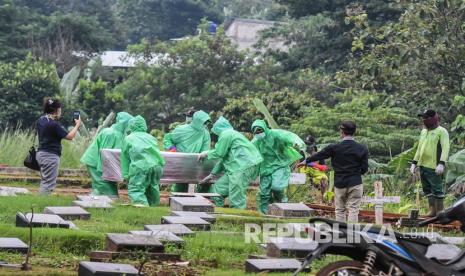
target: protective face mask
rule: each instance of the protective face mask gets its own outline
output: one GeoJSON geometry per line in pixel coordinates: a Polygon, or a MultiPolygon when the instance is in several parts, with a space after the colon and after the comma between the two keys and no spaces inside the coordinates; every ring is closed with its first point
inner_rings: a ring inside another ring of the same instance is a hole
{"type": "Polygon", "coordinates": [[[187,117],[186,115],[186,122],[188,123],[192,122],[193,118],[191,117],[187,117]]]}
{"type": "Polygon", "coordinates": [[[260,134],[255,134],[254,136],[255,138],[260,140],[261,139],[265,138],[266,134],[264,133],[258,133],[260,134]]]}

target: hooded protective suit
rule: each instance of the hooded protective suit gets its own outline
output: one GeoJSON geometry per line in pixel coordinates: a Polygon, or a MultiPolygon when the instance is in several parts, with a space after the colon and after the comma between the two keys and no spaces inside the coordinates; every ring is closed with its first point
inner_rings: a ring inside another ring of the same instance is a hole
{"type": "Polygon", "coordinates": [[[222,198],[215,198],[215,204],[220,207],[224,206],[224,199],[229,196],[230,208],[246,209],[246,203],[247,189],[250,183],[256,179],[258,170],[258,166],[263,160],[255,146],[243,135],[237,131],[235,131],[227,119],[220,117],[213,126],[212,130],[219,138],[213,150],[208,151],[208,159],[219,159],[220,161],[215,167],[212,172],[214,176],[224,171],[224,175],[216,181],[211,190],[212,192],[222,195],[222,198]]]}
{"type": "MultiPolygon", "coordinates": [[[[176,152],[193,153],[200,153],[209,149],[211,141],[210,135],[208,130],[205,126],[205,123],[210,120],[210,116],[204,111],[201,110],[194,113],[192,123],[177,126],[171,133],[165,135],[163,143],[165,150],[170,150],[175,147],[176,152]]],[[[188,184],[175,184],[171,186],[171,192],[188,192],[188,184]]],[[[198,186],[197,192],[208,192],[210,186],[205,184],[198,186]]]]}
{"type": "Polygon", "coordinates": [[[252,133],[258,128],[264,129],[264,135],[261,139],[256,137],[251,141],[257,148],[261,154],[264,160],[260,165],[260,190],[257,196],[257,209],[262,213],[266,214],[268,210],[268,205],[274,202],[287,202],[285,190],[288,186],[291,171],[290,166],[295,162],[303,158],[295,148],[304,151],[306,148],[304,141],[294,133],[288,131],[275,129],[269,129],[265,121],[261,120],[256,120],[252,125],[252,133]]]}
{"type": "Polygon", "coordinates": [[[121,164],[122,174],[125,179],[129,179],[128,184],[128,194],[132,204],[136,205],[153,206],[159,204],[160,197],[159,188],[159,184],[165,162],[160,152],[156,138],[147,133],[147,126],[143,117],[137,116],[129,122],[129,134],[126,138],[123,145],[121,156],[121,164]]]}
{"type": "Polygon", "coordinates": [[[118,195],[117,183],[103,180],[102,178],[102,164],[100,150],[105,149],[121,149],[127,130],[129,121],[133,118],[131,115],[125,112],[119,112],[116,117],[116,123],[110,127],[104,129],[99,133],[80,159],[80,162],[86,165],[89,173],[92,179],[92,194],[97,195],[104,195],[112,197],[117,197],[118,195]]]}

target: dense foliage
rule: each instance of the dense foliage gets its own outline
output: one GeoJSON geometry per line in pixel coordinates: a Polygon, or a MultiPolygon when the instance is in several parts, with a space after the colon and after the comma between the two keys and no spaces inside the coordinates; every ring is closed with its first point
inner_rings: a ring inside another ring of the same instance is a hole
{"type": "Polygon", "coordinates": [[[416,114],[426,107],[440,110],[443,124],[451,129],[455,149],[465,145],[465,119],[461,114],[465,109],[464,81],[465,31],[463,26],[465,6],[461,0],[391,1],[320,1],[278,0],[255,1],[191,0],[162,1],[158,0],[46,1],[0,0],[0,57],[2,74],[0,122],[7,124],[29,121],[40,113],[38,106],[44,96],[59,94],[56,67],[60,76],[76,65],[82,69],[68,109],[83,110],[87,126],[96,127],[109,112],[123,110],[144,116],[152,129],[167,130],[172,123],[183,120],[182,111],[191,106],[211,112],[213,117],[225,114],[240,131],[247,131],[255,118],[262,117],[253,104],[253,98],[261,98],[280,126],[294,131],[303,137],[312,134],[321,145],[338,139],[337,126],[342,119],[353,119],[358,123],[360,140],[367,144],[373,157],[379,161],[386,161],[413,146],[420,128],[416,114]],[[266,38],[277,37],[286,41],[290,51],[268,51],[258,55],[247,52],[239,52],[226,36],[222,27],[214,34],[207,32],[208,21],[222,22],[234,16],[281,21],[270,30],[263,32],[263,40],[256,46],[266,46],[266,38]],[[95,64],[87,68],[71,55],[72,51],[95,51],[127,48],[133,55],[144,56],[149,62],[127,70],[110,70],[95,64]],[[24,102],[28,105],[16,110],[17,105],[3,108],[7,101],[24,102]],[[35,107],[36,112],[25,114],[22,110],[35,107]],[[168,39],[187,35],[186,39],[174,41],[168,39]],[[25,80],[34,86],[17,85],[25,80]],[[47,73],[29,73],[41,68],[47,73]],[[93,75],[83,73],[92,68],[93,75]],[[34,57],[25,58],[29,51],[34,57]]]}
{"type": "Polygon", "coordinates": [[[38,118],[42,111],[41,104],[46,96],[52,96],[59,95],[59,81],[54,64],[47,64],[40,60],[36,61],[29,55],[26,60],[15,63],[0,63],[0,129],[4,129],[8,126],[15,127],[20,124],[24,127],[30,127],[38,118]]]}

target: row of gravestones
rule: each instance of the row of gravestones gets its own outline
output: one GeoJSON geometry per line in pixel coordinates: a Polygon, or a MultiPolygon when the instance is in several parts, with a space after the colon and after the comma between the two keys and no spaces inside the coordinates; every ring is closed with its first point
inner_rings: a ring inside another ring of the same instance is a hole
{"type": "Polygon", "coordinates": [[[202,197],[170,197],[171,216],[162,216],[160,225],[145,225],[143,230],[137,230],[131,231],[127,234],[121,234],[111,233],[107,234],[106,245],[106,251],[99,251],[91,252],[90,256],[91,262],[80,262],[79,275],[96,275],[96,273],[111,272],[115,275],[136,275],[138,271],[134,268],[125,264],[104,263],[94,262],[104,259],[110,259],[122,257],[131,258],[137,257],[142,252],[150,259],[176,261],[180,261],[180,256],[176,254],[165,254],[165,246],[169,244],[178,247],[182,247],[184,243],[183,236],[190,235],[195,235],[195,231],[209,231],[216,218],[212,215],[214,208],[210,201],[202,197]]]}
{"type": "MultiPolygon", "coordinates": [[[[110,273],[114,275],[137,275],[138,271],[133,266],[125,264],[98,262],[104,259],[112,259],[116,257],[135,257],[142,251],[150,255],[149,257],[154,259],[176,261],[180,260],[180,256],[175,254],[164,254],[165,244],[172,244],[176,246],[182,246],[184,242],[180,236],[193,235],[193,230],[205,231],[211,229],[211,225],[217,219],[209,213],[213,213],[214,209],[213,204],[204,198],[198,197],[171,197],[170,202],[172,211],[171,215],[162,217],[160,225],[145,225],[145,231],[134,230],[127,234],[113,233],[108,233],[106,239],[106,251],[91,252],[90,257],[93,261],[80,263],[78,275],[96,275],[102,273],[110,273]]],[[[40,227],[63,228],[76,228],[71,220],[81,219],[86,220],[90,219],[90,213],[82,208],[112,208],[112,199],[104,196],[78,196],[78,200],[72,203],[77,206],[46,207],[43,213],[18,213],[16,217],[16,227],[40,227]]],[[[28,245],[16,238],[0,238],[0,250],[28,253],[28,245]]]]}
{"type": "MultiPolygon", "coordinates": [[[[252,256],[246,260],[245,267],[246,272],[256,273],[267,272],[292,272],[299,268],[302,264],[299,258],[303,258],[312,250],[316,249],[317,243],[311,240],[305,239],[298,239],[291,237],[270,237],[263,246],[266,252],[266,256],[252,256]]],[[[281,218],[308,218],[313,214],[313,210],[303,203],[274,203],[269,205],[268,214],[269,216],[281,218]]],[[[286,233],[296,233],[305,235],[306,231],[305,224],[295,223],[286,224],[287,229],[286,233]]]]}
{"type": "MultiPolygon", "coordinates": [[[[111,233],[107,234],[107,242],[106,251],[98,251],[90,253],[91,260],[98,261],[105,259],[111,259],[115,256],[129,257],[131,252],[135,253],[143,250],[149,253],[152,259],[180,261],[179,255],[173,254],[164,254],[164,246],[168,243],[178,246],[182,246],[184,242],[180,236],[195,234],[192,230],[211,230],[211,224],[215,222],[215,217],[210,214],[214,212],[214,206],[203,197],[170,197],[171,215],[162,217],[160,225],[146,225],[144,231],[135,230],[125,234],[117,234],[111,233]]],[[[247,272],[278,272],[293,271],[302,265],[299,260],[287,257],[303,258],[319,245],[314,241],[307,239],[300,239],[289,237],[278,237],[270,239],[265,246],[267,255],[263,257],[257,257],[246,260],[245,268],[247,272]]],[[[33,226],[70,227],[70,222],[64,219],[90,219],[90,214],[79,207],[46,207],[43,214],[34,214],[33,226]]],[[[119,273],[114,275],[137,273],[134,267],[123,264],[92,262],[81,262],[79,269],[79,275],[95,275],[102,272],[119,273]]],[[[269,212],[270,216],[287,218],[294,217],[310,217],[313,211],[305,205],[300,203],[276,203],[270,205],[269,212]]],[[[455,246],[436,244],[426,253],[432,257],[436,255],[440,259],[444,259],[457,253],[459,249],[455,246]]],[[[111,208],[111,199],[104,197],[87,197],[79,196],[80,205],[97,208],[111,208]]],[[[18,240],[0,240],[11,248],[12,243],[16,243],[19,252],[27,252],[27,245],[18,240]]],[[[17,216],[17,226],[27,226],[30,219],[30,214],[17,216]]],[[[308,232],[305,224],[289,224],[297,233],[308,232]]],[[[463,243],[463,239],[455,238],[444,238],[435,236],[439,241],[463,243]]]]}

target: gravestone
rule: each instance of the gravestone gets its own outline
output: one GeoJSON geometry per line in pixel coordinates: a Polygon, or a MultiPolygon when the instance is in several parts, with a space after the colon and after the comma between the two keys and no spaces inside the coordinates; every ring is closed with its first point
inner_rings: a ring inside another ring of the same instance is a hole
{"type": "Polygon", "coordinates": [[[144,226],[145,230],[154,232],[161,231],[167,231],[172,233],[178,236],[195,235],[195,232],[194,232],[183,224],[161,224],[159,225],[146,225],[144,226]]]}
{"type": "Polygon", "coordinates": [[[30,191],[24,188],[9,187],[5,186],[0,186],[0,196],[13,197],[17,195],[18,194],[28,194],[29,192],[30,191]]]}
{"type": "Polygon", "coordinates": [[[99,201],[111,202],[109,203],[113,202],[113,199],[107,196],[102,196],[84,195],[77,195],[77,199],[81,201],[99,201]]]}
{"type": "Polygon", "coordinates": [[[138,270],[132,266],[127,264],[106,263],[96,262],[91,262],[83,261],[79,263],[78,276],[86,276],[107,275],[111,275],[118,276],[116,275],[134,276],[138,275],[138,270]]]}
{"type": "Polygon", "coordinates": [[[28,250],[28,245],[19,239],[15,238],[0,238],[0,251],[17,252],[26,254],[28,250]]]}
{"type": "Polygon", "coordinates": [[[425,256],[426,257],[430,259],[434,258],[441,261],[447,261],[452,259],[456,257],[461,251],[457,246],[450,244],[433,244],[428,247],[427,253],[426,251],[425,256]]]}
{"type": "Polygon", "coordinates": [[[17,195],[12,191],[2,190],[0,190],[0,191],[0,196],[5,197],[13,197],[17,195]]]}
{"type": "Polygon", "coordinates": [[[208,198],[217,197],[221,197],[221,195],[217,193],[200,193],[178,192],[172,192],[170,193],[172,197],[201,197],[208,198]]]}
{"type": "Polygon", "coordinates": [[[293,237],[291,238],[287,238],[281,237],[283,238],[270,238],[270,242],[268,243],[266,248],[267,250],[267,256],[272,257],[288,257],[290,256],[299,258],[303,258],[307,256],[310,252],[314,250],[318,247],[318,243],[312,240],[308,239],[297,239],[293,237]]]}
{"type": "Polygon", "coordinates": [[[295,259],[247,259],[245,265],[245,269],[246,273],[251,273],[272,272],[292,272],[296,270],[301,267],[301,262],[295,259]]]}
{"type": "Polygon", "coordinates": [[[204,220],[211,223],[215,223],[216,219],[215,217],[211,215],[204,212],[199,212],[181,211],[173,211],[172,214],[173,216],[192,217],[199,217],[204,220]]]}
{"type": "Polygon", "coordinates": [[[382,182],[380,181],[375,181],[374,184],[374,190],[375,194],[374,198],[365,196],[362,198],[362,202],[365,203],[375,204],[375,223],[379,225],[382,225],[384,221],[383,220],[383,204],[390,203],[400,203],[400,196],[383,196],[383,191],[382,182]]]}
{"type": "Polygon", "coordinates": [[[313,210],[304,204],[302,203],[274,203],[270,205],[269,206],[268,215],[270,215],[282,217],[310,217],[313,211],[313,210]]]}
{"type": "Polygon", "coordinates": [[[104,201],[73,201],[73,205],[76,206],[78,206],[84,208],[107,209],[109,209],[113,208],[113,207],[110,202],[104,201]]]}
{"type": "MultiPolygon", "coordinates": [[[[40,227],[63,228],[77,228],[72,222],[64,220],[64,219],[57,215],[49,214],[34,214],[33,219],[31,223],[33,227],[40,227]]],[[[16,227],[29,227],[29,223],[32,215],[31,213],[24,214],[20,213],[17,213],[16,218],[16,227]]]]}
{"type": "Polygon", "coordinates": [[[183,239],[182,239],[173,233],[168,231],[129,231],[130,234],[135,235],[152,236],[158,239],[161,243],[165,245],[168,244],[173,244],[177,246],[181,246],[184,242],[183,239]]]}
{"type": "Polygon", "coordinates": [[[200,212],[213,213],[214,211],[214,206],[211,202],[206,199],[202,197],[170,197],[170,203],[171,211],[183,211],[200,212]]]}
{"type": "Polygon", "coordinates": [[[44,209],[44,213],[47,214],[52,214],[57,215],[66,220],[78,220],[80,219],[85,220],[89,220],[91,216],[90,213],[80,207],[57,207],[53,206],[55,207],[47,207],[44,209]]]}
{"type": "Polygon", "coordinates": [[[162,225],[163,224],[182,224],[191,229],[192,230],[209,231],[211,228],[211,224],[208,222],[198,217],[193,217],[171,216],[163,216],[161,220],[162,225]]]}
{"type": "Polygon", "coordinates": [[[154,236],[125,234],[108,233],[106,240],[106,251],[137,251],[141,250],[145,252],[151,252],[160,253],[164,252],[164,247],[162,243],[154,236]]]}

